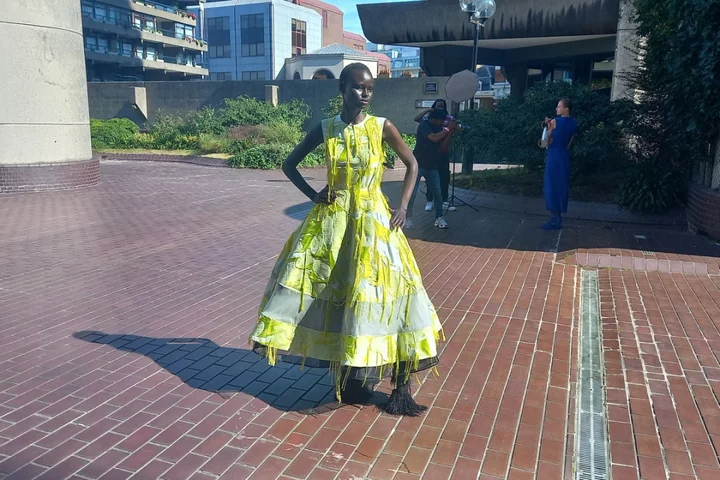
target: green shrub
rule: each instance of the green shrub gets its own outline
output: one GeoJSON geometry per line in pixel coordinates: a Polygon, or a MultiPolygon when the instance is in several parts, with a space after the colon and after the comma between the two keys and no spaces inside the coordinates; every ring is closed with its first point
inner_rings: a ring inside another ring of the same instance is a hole
{"type": "Polygon", "coordinates": [[[134,148],[143,149],[155,149],[155,139],[151,134],[147,133],[136,133],[134,139],[134,148]]]}
{"type": "Polygon", "coordinates": [[[297,145],[302,139],[304,135],[303,131],[296,126],[285,122],[278,121],[274,121],[268,124],[259,125],[259,137],[263,139],[264,143],[275,144],[284,144],[297,145]]]}
{"type": "Polygon", "coordinates": [[[257,144],[245,149],[240,150],[233,154],[229,161],[230,165],[237,168],[244,168],[263,169],[267,170],[280,168],[285,160],[292,150],[294,146],[279,144],[257,144]]]}
{"type": "Polygon", "coordinates": [[[220,136],[207,133],[201,133],[198,138],[198,152],[202,154],[224,153],[228,153],[230,152],[232,140],[226,136],[220,136]]]}
{"type": "Polygon", "coordinates": [[[157,119],[151,126],[150,133],[154,140],[153,144],[154,148],[161,149],[175,150],[186,149],[197,149],[199,146],[199,134],[190,130],[187,126],[184,117],[164,114],[159,114],[157,119]]]}
{"type": "Polygon", "coordinates": [[[91,139],[92,149],[121,148],[133,148],[135,143],[135,136],[139,131],[139,127],[129,119],[119,118],[104,121],[95,119],[90,119],[91,139]]]}
{"type": "Polygon", "coordinates": [[[220,117],[216,111],[210,107],[205,107],[196,111],[192,111],[185,115],[183,122],[183,133],[191,135],[209,134],[216,135],[224,135],[227,129],[222,125],[220,117]]]}
{"type": "Polygon", "coordinates": [[[629,168],[620,186],[616,200],[619,206],[633,211],[644,212],[661,212],[674,206],[683,204],[685,189],[685,173],[664,165],[659,161],[647,160],[638,163],[629,168]]]}
{"type": "Polygon", "coordinates": [[[230,128],[242,125],[263,125],[278,122],[284,123],[301,129],[310,116],[310,110],[307,104],[296,99],[289,102],[281,103],[276,107],[266,102],[242,96],[234,99],[226,99],[218,115],[220,123],[224,128],[230,128]]]}

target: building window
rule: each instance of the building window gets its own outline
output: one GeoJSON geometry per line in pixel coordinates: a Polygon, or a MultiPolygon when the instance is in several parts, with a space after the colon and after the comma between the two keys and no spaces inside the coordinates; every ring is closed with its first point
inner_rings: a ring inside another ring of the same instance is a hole
{"type": "Polygon", "coordinates": [[[242,72],[242,80],[246,81],[253,80],[265,80],[265,72],[263,71],[246,71],[242,72]]]}
{"type": "Polygon", "coordinates": [[[229,23],[230,17],[216,17],[212,18],[207,18],[207,27],[209,31],[229,31],[230,27],[229,28],[229,23]]]}
{"type": "Polygon", "coordinates": [[[210,75],[210,80],[217,81],[221,81],[232,80],[232,76],[231,72],[212,72],[210,75]]]}
{"type": "Polygon", "coordinates": [[[292,23],[292,56],[296,57],[299,55],[303,55],[307,53],[307,23],[293,18],[292,23]]]}
{"type": "Polygon", "coordinates": [[[89,36],[85,36],[85,48],[88,50],[92,51],[96,51],[97,49],[97,38],[95,37],[89,36]]]}
{"type": "Polygon", "coordinates": [[[231,45],[210,45],[208,50],[210,58],[229,58],[231,55],[231,45]]]}
{"type": "Polygon", "coordinates": [[[133,47],[132,43],[124,42],[122,44],[122,49],[121,54],[122,56],[131,57],[133,56],[133,47]]]}
{"type": "Polygon", "coordinates": [[[254,14],[252,15],[245,15],[241,16],[241,52],[243,57],[256,57],[265,55],[264,22],[264,14],[254,14]]]}
{"type": "Polygon", "coordinates": [[[82,11],[82,15],[85,17],[93,18],[94,16],[94,8],[92,4],[93,3],[86,2],[82,2],[82,6],[81,7],[82,11]]]}
{"type": "Polygon", "coordinates": [[[292,19],[292,55],[293,57],[305,54],[307,45],[307,26],[306,22],[294,19],[292,19]]]}
{"type": "Polygon", "coordinates": [[[144,58],[148,60],[156,60],[158,59],[157,50],[155,47],[150,46],[146,46],[144,58]]]}
{"type": "Polygon", "coordinates": [[[175,24],[175,32],[176,38],[184,39],[185,37],[195,38],[194,31],[194,27],[180,24],[175,24]]]}
{"type": "Polygon", "coordinates": [[[327,10],[323,10],[322,13],[323,28],[328,28],[328,14],[327,10]]]}
{"type": "Polygon", "coordinates": [[[133,25],[136,29],[154,32],[156,29],[156,20],[154,17],[143,15],[144,14],[133,13],[132,16],[133,25]]]}
{"type": "Polygon", "coordinates": [[[209,58],[228,58],[231,56],[230,33],[230,17],[216,17],[207,19],[207,38],[209,46],[209,58]]]}

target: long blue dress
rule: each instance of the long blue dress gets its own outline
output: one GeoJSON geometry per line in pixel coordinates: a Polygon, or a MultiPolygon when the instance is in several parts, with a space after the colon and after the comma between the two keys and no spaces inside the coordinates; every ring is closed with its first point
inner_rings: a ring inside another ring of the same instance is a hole
{"type": "Polygon", "coordinates": [[[556,127],[552,133],[552,143],[548,146],[543,189],[547,211],[558,213],[563,213],[567,212],[569,193],[570,159],[568,148],[570,142],[577,129],[577,123],[575,119],[568,117],[556,117],[556,127]]]}

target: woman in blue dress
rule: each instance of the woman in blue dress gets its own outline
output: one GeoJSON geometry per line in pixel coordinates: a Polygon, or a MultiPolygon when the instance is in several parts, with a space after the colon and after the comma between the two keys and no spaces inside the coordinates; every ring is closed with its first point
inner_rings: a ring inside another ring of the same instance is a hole
{"type": "Polygon", "coordinates": [[[570,117],[572,106],[570,99],[564,98],[558,102],[556,109],[557,118],[553,119],[546,118],[542,126],[548,128],[548,139],[547,158],[545,168],[543,191],[547,210],[551,212],[551,219],[541,227],[545,230],[562,229],[562,214],[567,212],[569,193],[570,167],[570,157],[569,150],[572,144],[577,128],[577,121],[570,117]]]}

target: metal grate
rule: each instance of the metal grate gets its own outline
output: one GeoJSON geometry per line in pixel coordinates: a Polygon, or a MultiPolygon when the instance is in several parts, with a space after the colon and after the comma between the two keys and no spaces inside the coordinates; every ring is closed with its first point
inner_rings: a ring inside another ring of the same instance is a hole
{"type": "Polygon", "coordinates": [[[606,406],[605,401],[604,367],[602,353],[602,336],[599,303],[599,290],[598,273],[594,270],[583,270],[581,287],[580,340],[579,396],[577,420],[576,465],[576,480],[607,480],[609,476],[606,406]]]}

